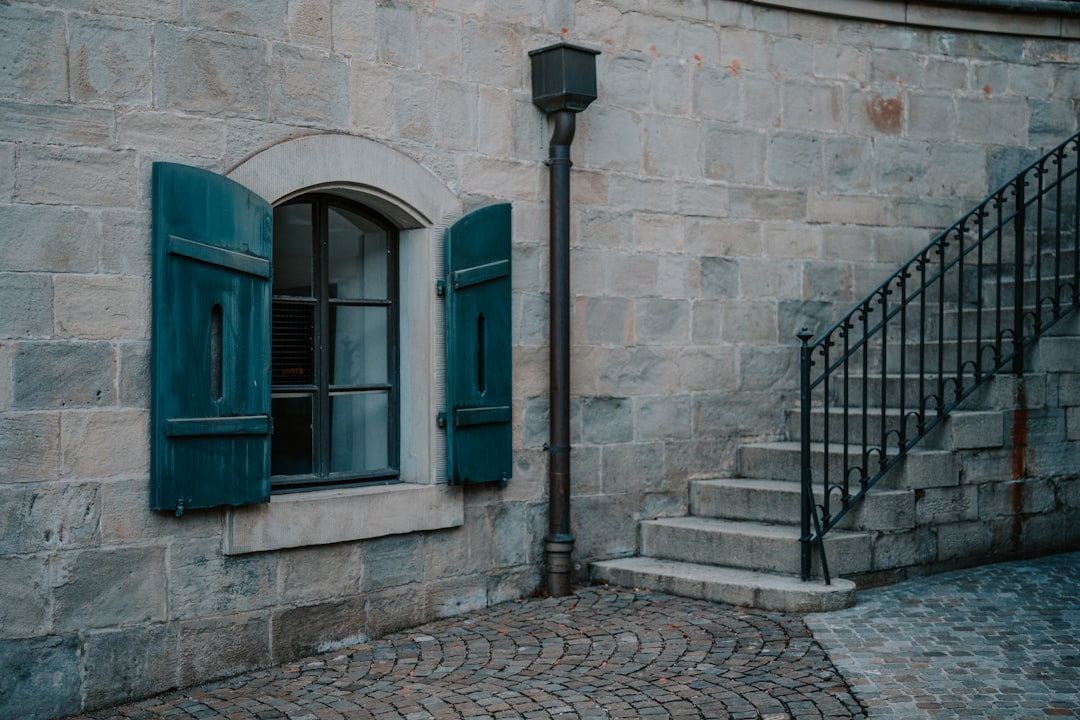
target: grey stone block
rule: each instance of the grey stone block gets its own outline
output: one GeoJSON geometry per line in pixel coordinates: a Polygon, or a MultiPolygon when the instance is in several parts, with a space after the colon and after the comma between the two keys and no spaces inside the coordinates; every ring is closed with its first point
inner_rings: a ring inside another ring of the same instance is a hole
{"type": "Polygon", "coordinates": [[[843,88],[839,86],[823,85],[813,85],[799,82],[789,81],[781,84],[781,121],[785,127],[830,132],[842,130],[845,122],[845,103],[843,88]]]}
{"type": "Polygon", "coordinates": [[[218,158],[224,153],[226,122],[220,119],[160,112],[140,112],[127,112],[117,118],[117,142],[120,147],[137,149],[151,147],[160,152],[178,156],[209,157],[218,158]]]}
{"type": "MultiPolygon", "coordinates": [[[[639,114],[631,110],[601,105],[594,109],[583,119],[581,131],[586,161],[590,167],[635,173],[641,173],[644,168],[644,133],[643,122],[639,114]]],[[[626,204],[636,206],[635,202],[626,204]]]]}
{"type": "Polygon", "coordinates": [[[53,569],[54,625],[57,629],[77,631],[159,621],[166,617],[165,547],[147,546],[97,550],[86,550],[60,556],[53,569]]]}
{"type": "Polygon", "coordinates": [[[49,598],[44,557],[40,556],[30,556],[12,557],[0,557],[0,602],[0,624],[6,639],[40,637],[47,633],[49,622],[49,598]]]}
{"type": "Polygon", "coordinates": [[[361,589],[365,591],[372,591],[402,585],[420,580],[423,576],[424,564],[424,550],[423,537],[413,536],[392,536],[375,540],[364,545],[363,552],[363,574],[361,589]]]}
{"type": "Polygon", "coordinates": [[[522,52],[520,35],[511,26],[478,22],[470,18],[463,22],[463,58],[464,76],[476,82],[507,88],[517,88],[521,86],[527,64],[520,62],[522,52]]]}
{"type": "Polygon", "coordinates": [[[0,96],[16,97],[21,99],[64,102],[68,100],[65,24],[65,13],[42,8],[17,6],[5,8],[3,22],[0,26],[0,66],[6,68],[0,80],[0,96]]]}
{"type": "MultiPolygon", "coordinates": [[[[536,505],[516,502],[503,504],[493,509],[493,562],[495,567],[502,568],[524,565],[532,560],[535,536],[531,528],[540,527],[533,522],[539,520],[536,505]]],[[[462,566],[455,575],[460,575],[469,568],[462,566]]]]}
{"type": "Polygon", "coordinates": [[[949,524],[941,524],[936,527],[937,545],[937,561],[944,562],[959,559],[985,557],[991,553],[993,546],[993,535],[989,523],[982,521],[972,521],[949,524]]]}
{"type": "Polygon", "coordinates": [[[53,294],[52,276],[24,273],[0,273],[0,304],[5,310],[0,320],[0,338],[46,338],[52,335],[53,294]]]}
{"type": "Polygon", "coordinates": [[[730,209],[732,217],[743,218],[757,218],[771,221],[794,220],[805,220],[807,216],[807,193],[803,191],[786,191],[738,186],[730,190],[730,209]]]}
{"type": "Polygon", "coordinates": [[[295,2],[288,3],[287,12],[288,36],[293,43],[330,49],[333,45],[332,26],[333,13],[331,0],[301,0],[295,2]]]}
{"type": "Polygon", "coordinates": [[[937,557],[937,538],[932,528],[916,528],[905,532],[888,532],[875,534],[872,545],[872,569],[876,571],[890,570],[933,563],[937,557]]]}
{"type": "Polygon", "coordinates": [[[19,343],[13,356],[12,375],[14,384],[13,407],[19,409],[44,409],[111,405],[114,401],[112,375],[112,347],[106,342],[66,343],[19,343]]]}
{"type": "Polygon", "coordinates": [[[44,720],[76,713],[81,709],[82,691],[79,663],[80,649],[77,636],[67,635],[21,640],[0,640],[0,697],[4,702],[3,709],[9,717],[24,720],[44,720]]]}
{"type": "Polygon", "coordinates": [[[204,618],[181,623],[175,649],[179,666],[179,683],[181,687],[187,687],[271,664],[272,660],[269,618],[261,614],[243,614],[212,618],[204,618]]]}
{"type": "Polygon", "coordinates": [[[609,177],[609,205],[615,208],[632,208],[639,211],[647,210],[661,212],[670,212],[674,210],[673,184],[665,179],[643,178],[620,174],[609,177]]]}
{"type": "Polygon", "coordinates": [[[0,485],[0,496],[3,500],[0,509],[0,554],[25,554],[51,550],[58,550],[92,546],[99,542],[101,507],[98,485],[65,483],[0,485]]]}
{"type": "Polygon", "coordinates": [[[601,465],[603,494],[608,497],[619,494],[639,495],[644,492],[665,492],[664,461],[664,449],[662,443],[629,443],[624,445],[605,445],[602,449],[602,460],[601,465]]]}
{"type": "Polygon", "coordinates": [[[428,609],[422,585],[417,583],[368,594],[366,607],[367,625],[367,633],[370,638],[377,638],[396,631],[420,625],[434,618],[434,613],[428,609]]]}
{"type": "Polygon", "coordinates": [[[688,439],[692,436],[691,419],[691,394],[678,394],[676,395],[648,396],[636,398],[634,402],[637,428],[637,439],[642,440],[669,440],[688,439]]]}
{"type": "Polygon", "coordinates": [[[691,348],[679,353],[677,361],[678,367],[678,382],[676,389],[680,391],[709,391],[714,392],[734,389],[737,383],[736,365],[737,361],[737,349],[730,346],[691,348]]]}
{"type": "MultiPolygon", "coordinates": [[[[653,254],[634,254],[620,253],[611,255],[606,259],[604,277],[607,294],[620,297],[639,297],[655,295],[659,274],[659,258],[653,254]]],[[[595,283],[591,289],[595,293],[595,283]]]]}
{"type": "Polygon", "coordinates": [[[760,391],[795,390],[798,386],[798,350],[794,347],[745,346],[740,348],[739,356],[740,378],[740,388],[749,391],[760,391]]]}
{"type": "MultiPolygon", "coordinates": [[[[241,35],[199,31],[160,26],[155,31],[155,102],[158,107],[219,114],[225,112],[255,117],[266,117],[269,109],[267,48],[264,40],[241,35]]],[[[284,31],[284,0],[275,0],[261,11],[258,17],[270,20],[280,12],[280,36],[284,31]]],[[[202,3],[197,6],[201,15],[210,4],[202,3]]],[[[260,20],[251,20],[251,27],[259,26],[260,20]]],[[[237,18],[243,22],[243,14],[237,13],[237,18]]],[[[254,3],[244,3],[253,8],[254,3]]]]}
{"type": "Polygon", "coordinates": [[[138,183],[137,158],[133,151],[85,147],[41,146],[31,145],[23,148],[20,153],[18,198],[27,203],[62,204],[114,207],[133,206],[142,193],[138,183]]]}
{"type": "Polygon", "coordinates": [[[127,700],[137,699],[176,686],[177,649],[176,630],[164,624],[97,633],[89,633],[84,637],[85,671],[84,688],[85,694],[84,705],[89,708],[97,708],[127,700]]]}
{"type": "Polygon", "coordinates": [[[168,581],[168,608],[171,620],[184,620],[261,609],[273,605],[276,595],[276,586],[278,555],[274,553],[257,553],[239,556],[223,556],[220,552],[220,535],[174,541],[170,544],[167,570],[162,570],[168,581]]]}
{"type": "MultiPolygon", "coordinates": [[[[4,118],[4,124],[0,131],[0,135],[4,140],[80,145],[104,145],[109,143],[114,114],[112,110],[82,106],[37,104],[18,102],[0,102],[0,113],[4,118]]],[[[14,178],[14,155],[12,157],[12,178],[14,178]]]]}
{"type": "Polygon", "coordinates": [[[875,178],[875,187],[878,192],[902,195],[910,195],[925,194],[925,185],[930,163],[930,144],[919,142],[878,140],[875,144],[877,159],[875,178]]]}
{"type": "Polygon", "coordinates": [[[691,305],[688,300],[652,298],[640,298],[635,303],[634,337],[637,343],[644,345],[684,345],[690,340],[691,305]]]}
{"type": "Polygon", "coordinates": [[[634,439],[633,402],[627,397],[607,397],[587,397],[581,399],[583,436],[585,442],[598,444],[628,442],[634,439]]]}
{"type": "Polygon", "coordinates": [[[707,257],[701,257],[702,291],[704,296],[708,298],[733,298],[740,296],[739,273],[739,261],[728,257],[707,257]]]}
{"type": "Polygon", "coordinates": [[[227,32],[284,40],[286,36],[287,0],[208,0],[197,3],[184,3],[184,19],[189,25],[227,32]]]}
{"type": "Polygon", "coordinates": [[[823,178],[823,145],[819,138],[812,135],[793,133],[776,133],[769,137],[766,155],[767,179],[770,186],[794,188],[819,185],[823,178]]]}
{"type": "Polygon", "coordinates": [[[117,370],[118,404],[124,407],[149,408],[150,402],[150,346],[148,342],[118,343],[117,350],[117,370]]]}
{"type": "Polygon", "coordinates": [[[342,129],[348,126],[349,100],[347,72],[348,68],[345,58],[324,52],[280,45],[275,45],[272,52],[271,98],[272,120],[283,123],[309,124],[336,129],[342,129]]]}
{"type": "Polygon", "coordinates": [[[918,524],[931,526],[979,519],[979,492],[977,487],[972,484],[946,488],[926,488],[918,491],[916,505],[916,516],[918,524]]]}
{"type": "Polygon", "coordinates": [[[589,344],[626,345],[633,343],[633,324],[632,305],[626,298],[606,297],[587,297],[577,296],[574,303],[575,327],[574,337],[576,342],[589,344]]]}
{"type": "Polygon", "coordinates": [[[367,60],[375,59],[377,50],[377,28],[375,19],[378,5],[373,3],[335,3],[331,7],[331,28],[334,51],[353,58],[367,60]]]}
{"type": "Polygon", "coordinates": [[[318,653],[325,652],[367,640],[367,619],[364,596],[356,596],[346,599],[314,605],[287,608],[274,612],[271,620],[273,661],[279,663],[318,653]]]}
{"type": "Polygon", "coordinates": [[[144,474],[149,466],[149,412],[142,410],[110,411],[65,414],[61,420],[61,449],[64,459],[64,474],[84,478],[98,478],[144,474]]]}
{"type": "MultiPolygon", "coordinates": [[[[477,116],[478,96],[476,87],[470,84],[444,81],[438,84],[435,118],[435,139],[439,146],[455,150],[470,151],[477,149],[477,136],[478,120],[477,116]]],[[[579,181],[575,187],[579,187],[583,184],[579,181]]]]}
{"type": "Polygon", "coordinates": [[[703,176],[703,126],[700,120],[677,118],[666,116],[649,116],[645,123],[645,173],[652,175],[695,178],[703,176]]]}
{"type": "Polygon", "coordinates": [[[677,115],[688,115],[691,109],[691,80],[692,74],[689,66],[680,62],[658,60],[654,60],[652,64],[652,77],[651,90],[653,106],[658,112],[677,115]]]}
{"type": "Polygon", "coordinates": [[[281,555],[278,570],[278,598],[282,604],[302,604],[355,594],[359,586],[362,566],[359,545],[352,543],[333,544],[294,549],[281,555]]]}
{"type": "Polygon", "coordinates": [[[86,102],[112,102],[125,105],[148,105],[151,100],[151,25],[147,22],[109,17],[74,15],[69,19],[69,68],[72,100],[86,102]]]}
{"type": "Polygon", "coordinates": [[[957,98],[957,140],[978,144],[1025,146],[1028,142],[1028,109],[1025,101],[1020,98],[1006,97],[995,97],[989,102],[983,98],[957,98]]]}
{"type": "Polygon", "coordinates": [[[736,126],[724,123],[714,123],[706,126],[704,136],[704,164],[705,174],[708,178],[742,184],[760,184],[764,179],[766,156],[766,137],[764,133],[752,130],[741,129],[736,126]]]}
{"type": "Polygon", "coordinates": [[[149,291],[143,278],[126,276],[98,275],[63,275],[55,277],[53,293],[53,308],[56,336],[68,338],[104,339],[120,338],[129,339],[149,339],[149,291]]]}

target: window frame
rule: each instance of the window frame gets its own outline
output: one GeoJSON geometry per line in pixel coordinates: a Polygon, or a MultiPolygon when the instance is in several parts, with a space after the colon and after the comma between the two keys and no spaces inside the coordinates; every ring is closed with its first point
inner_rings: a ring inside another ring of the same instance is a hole
{"type": "Polygon", "coordinates": [[[409,431],[402,435],[399,484],[271,495],[269,503],[226,509],[222,550],[227,556],[458,527],[464,523],[464,501],[461,489],[447,484],[445,434],[438,432],[435,419],[445,402],[445,358],[439,349],[445,346],[441,303],[433,290],[444,264],[442,232],[463,210],[462,201],[438,176],[404,153],[382,143],[355,135],[315,133],[276,142],[237,161],[225,174],[275,205],[307,192],[320,191],[354,199],[389,219],[399,230],[401,341],[401,426],[409,431]]]}
{"type": "Polygon", "coordinates": [[[291,393],[301,392],[312,396],[315,416],[312,429],[313,473],[287,475],[271,474],[271,494],[278,494],[401,482],[400,463],[401,433],[400,350],[401,326],[399,289],[400,285],[399,247],[400,243],[398,228],[382,215],[358,201],[336,194],[316,191],[300,194],[274,205],[274,211],[287,206],[306,204],[311,207],[313,277],[314,293],[311,297],[271,294],[271,304],[282,303],[313,304],[315,308],[314,349],[315,382],[310,386],[271,386],[272,399],[291,393]],[[386,299],[360,298],[345,299],[333,297],[329,287],[330,282],[329,213],[334,206],[353,213],[377,226],[387,235],[386,299]],[[385,390],[387,394],[387,467],[364,472],[353,471],[335,472],[331,471],[332,400],[335,392],[385,390]],[[328,349],[333,341],[331,311],[335,307],[387,307],[387,375],[385,383],[366,383],[335,387],[331,382],[330,362],[332,353],[328,349]]]}

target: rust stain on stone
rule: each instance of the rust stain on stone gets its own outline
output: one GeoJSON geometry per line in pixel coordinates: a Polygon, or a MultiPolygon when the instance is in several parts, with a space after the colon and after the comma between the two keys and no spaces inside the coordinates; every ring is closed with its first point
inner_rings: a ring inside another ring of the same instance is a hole
{"type": "Polygon", "coordinates": [[[730,73],[734,76],[739,75],[741,67],[741,62],[737,59],[733,59],[728,67],[730,73]]]}
{"type": "Polygon", "coordinates": [[[985,85],[982,89],[984,97],[987,101],[990,97],[992,90],[989,85],[985,85]]]}
{"type": "Polygon", "coordinates": [[[903,112],[903,103],[900,97],[885,98],[880,95],[876,95],[867,102],[867,115],[876,129],[883,133],[895,134],[900,132],[903,112]]]}

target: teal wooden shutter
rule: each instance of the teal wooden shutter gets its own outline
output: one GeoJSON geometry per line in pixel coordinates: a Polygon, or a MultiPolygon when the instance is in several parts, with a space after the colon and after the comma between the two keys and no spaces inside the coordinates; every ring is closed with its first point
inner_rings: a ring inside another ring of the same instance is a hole
{"type": "Polygon", "coordinates": [[[211,172],[178,164],[153,164],[152,431],[151,508],[182,513],[187,509],[268,502],[270,485],[270,301],[272,210],[267,202],[239,184],[211,172]]]}
{"type": "Polygon", "coordinates": [[[476,210],[455,223],[446,231],[447,269],[446,288],[448,409],[446,418],[449,474],[452,484],[498,482],[504,485],[512,474],[512,436],[511,415],[512,387],[510,250],[511,246],[511,205],[499,204],[476,210]]]}

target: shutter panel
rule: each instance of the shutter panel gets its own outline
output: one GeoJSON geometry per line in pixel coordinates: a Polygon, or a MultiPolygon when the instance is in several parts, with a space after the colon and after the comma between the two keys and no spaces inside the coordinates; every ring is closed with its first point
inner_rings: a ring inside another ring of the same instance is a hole
{"type": "Polygon", "coordinates": [[[454,484],[498,482],[505,485],[512,473],[512,436],[511,413],[512,389],[510,248],[511,244],[511,205],[499,204],[474,211],[453,224],[446,232],[447,268],[446,289],[448,410],[446,420],[450,483],[454,484]]]}
{"type": "Polygon", "coordinates": [[[270,298],[272,211],[267,202],[244,187],[220,175],[197,168],[167,163],[153,164],[152,447],[151,508],[175,511],[179,517],[186,509],[268,502],[270,481],[270,298]]]}

